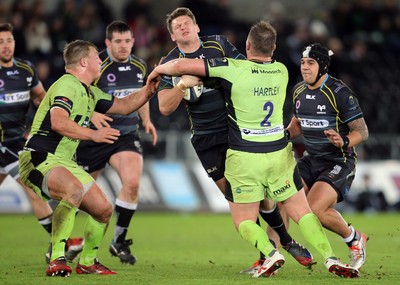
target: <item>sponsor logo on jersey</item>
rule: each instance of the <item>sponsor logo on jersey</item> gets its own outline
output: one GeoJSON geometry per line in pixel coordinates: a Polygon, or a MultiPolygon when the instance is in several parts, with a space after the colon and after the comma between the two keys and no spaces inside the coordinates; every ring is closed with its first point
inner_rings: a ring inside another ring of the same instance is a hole
{"type": "Polygon", "coordinates": [[[281,133],[283,133],[284,129],[283,125],[272,128],[264,129],[251,129],[243,128],[241,131],[242,135],[247,136],[256,136],[275,135],[281,133]]]}
{"type": "Polygon", "coordinates": [[[315,100],[315,95],[306,94],[306,99],[311,100],[315,100]]]}
{"type": "Polygon", "coordinates": [[[326,120],[308,119],[299,119],[302,127],[315,128],[325,128],[329,126],[329,122],[326,120]]]}
{"type": "Polygon", "coordinates": [[[113,73],[109,73],[107,76],[108,83],[109,82],[115,82],[116,81],[116,77],[113,73]]]}
{"type": "Polygon", "coordinates": [[[128,65],[129,66],[124,66],[118,67],[118,71],[130,71],[131,69],[132,68],[128,65]]]}
{"type": "Polygon", "coordinates": [[[5,104],[20,102],[24,102],[29,100],[30,98],[30,91],[26,91],[22,92],[18,92],[5,94],[0,94],[0,102],[7,103],[5,104]]]}
{"type": "Polygon", "coordinates": [[[18,70],[13,70],[15,71],[8,71],[7,70],[6,75],[9,76],[19,75],[19,74],[18,70]]]}
{"type": "Polygon", "coordinates": [[[0,87],[1,89],[4,85],[4,81],[0,79],[0,87]]]}
{"type": "Polygon", "coordinates": [[[251,73],[254,74],[274,74],[281,73],[281,70],[277,69],[279,70],[269,70],[261,69],[257,67],[252,67],[251,69],[251,73]]]}
{"type": "Polygon", "coordinates": [[[69,98],[62,96],[56,96],[54,100],[54,104],[52,105],[56,105],[65,107],[69,110],[72,109],[73,104],[71,100],[69,98]]]}
{"type": "Polygon", "coordinates": [[[274,191],[273,190],[273,195],[276,196],[282,193],[283,193],[291,187],[290,182],[289,180],[286,180],[285,185],[274,191]]]}
{"type": "Polygon", "coordinates": [[[227,66],[230,64],[228,64],[228,60],[225,58],[210,58],[212,59],[207,59],[208,63],[209,63],[210,67],[227,66]]]}
{"type": "Polygon", "coordinates": [[[112,95],[117,98],[123,98],[127,96],[131,93],[139,90],[139,88],[131,88],[129,89],[118,89],[109,91],[108,93],[112,95]]]}

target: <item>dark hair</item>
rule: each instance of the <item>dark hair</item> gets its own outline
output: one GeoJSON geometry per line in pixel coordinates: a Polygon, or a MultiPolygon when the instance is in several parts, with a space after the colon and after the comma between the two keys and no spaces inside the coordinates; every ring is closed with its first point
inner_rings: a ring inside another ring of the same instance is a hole
{"type": "Polygon", "coordinates": [[[197,24],[196,19],[192,11],[189,9],[185,7],[180,7],[176,9],[172,12],[173,13],[167,14],[166,22],[168,31],[172,34],[172,21],[176,18],[180,16],[187,16],[191,18],[194,24],[197,24]]]}
{"type": "Polygon", "coordinates": [[[110,40],[110,41],[112,40],[112,36],[114,32],[122,33],[127,32],[129,31],[133,37],[133,32],[129,25],[122,21],[114,21],[108,25],[106,29],[106,39],[110,40]]]}
{"type": "Polygon", "coordinates": [[[3,23],[1,24],[0,25],[0,32],[11,32],[11,33],[13,32],[13,28],[12,24],[8,23],[3,23]]]}
{"type": "Polygon", "coordinates": [[[269,22],[263,21],[259,21],[251,27],[248,35],[248,39],[251,44],[253,51],[252,49],[253,54],[258,55],[263,55],[272,56],[275,46],[277,37],[277,33],[275,29],[269,22]]]}

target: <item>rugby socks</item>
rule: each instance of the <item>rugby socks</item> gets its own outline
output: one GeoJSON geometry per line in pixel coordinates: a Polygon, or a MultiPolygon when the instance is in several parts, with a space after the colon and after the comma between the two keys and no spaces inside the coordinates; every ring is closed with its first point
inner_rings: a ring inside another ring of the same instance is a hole
{"type": "Polygon", "coordinates": [[[300,219],[298,224],[304,236],[309,243],[323,256],[325,260],[330,257],[335,257],[332,249],[325,232],[323,229],[321,224],[317,217],[312,213],[308,213],[300,219]]]}
{"type": "Polygon", "coordinates": [[[46,231],[51,235],[52,231],[52,218],[53,214],[52,214],[48,216],[40,219],[38,219],[39,224],[41,224],[46,231]]]}
{"type": "MultiPolygon", "coordinates": [[[[266,258],[264,254],[260,251],[260,258],[258,259],[262,260],[265,260],[266,258]]],[[[257,216],[256,224],[261,227],[260,221],[258,217],[257,216]]],[[[275,248],[275,244],[273,242],[273,244],[275,248]]],[[[271,238],[270,241],[271,243],[271,238]]]]}
{"type": "Polygon", "coordinates": [[[89,215],[85,226],[84,233],[84,237],[85,241],[81,255],[78,262],[82,265],[87,266],[94,264],[94,260],[96,257],[99,246],[106,232],[109,223],[101,223],[95,220],[93,217],[89,215]]]}
{"type": "Polygon", "coordinates": [[[269,255],[273,250],[275,250],[274,246],[271,244],[267,236],[265,231],[258,225],[253,221],[249,220],[245,220],[239,224],[239,233],[242,238],[248,241],[266,256],[270,256],[269,255]]]}
{"type": "Polygon", "coordinates": [[[346,238],[343,238],[343,241],[348,245],[346,246],[351,247],[353,242],[354,241],[358,240],[362,237],[361,236],[359,232],[355,230],[353,226],[349,225],[349,229],[351,230],[351,234],[346,238]]]}
{"type": "Polygon", "coordinates": [[[67,241],[71,234],[74,225],[77,208],[73,205],[66,201],[62,200],[55,209],[53,213],[52,224],[52,251],[51,260],[64,256],[65,245],[67,241]]]}
{"type": "Polygon", "coordinates": [[[285,246],[293,240],[289,233],[287,232],[286,227],[283,221],[282,217],[280,213],[279,207],[275,204],[275,205],[274,209],[268,211],[260,210],[259,212],[261,216],[268,224],[272,229],[274,229],[279,236],[281,244],[285,246]]]}
{"type": "Polygon", "coordinates": [[[123,200],[116,199],[116,204],[115,208],[116,216],[116,222],[113,241],[116,243],[123,243],[125,240],[126,236],[129,226],[131,220],[137,208],[137,204],[135,203],[130,203],[122,201],[123,200]]]}

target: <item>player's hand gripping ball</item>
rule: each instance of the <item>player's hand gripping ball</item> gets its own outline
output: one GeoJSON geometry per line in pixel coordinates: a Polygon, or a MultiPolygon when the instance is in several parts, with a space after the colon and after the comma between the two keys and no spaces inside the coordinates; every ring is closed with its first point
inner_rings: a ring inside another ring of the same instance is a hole
{"type": "MultiPolygon", "coordinates": [[[[203,91],[203,85],[196,85],[198,86],[190,87],[186,88],[185,94],[183,98],[185,101],[190,102],[194,102],[198,101],[203,91]]],[[[181,79],[181,77],[172,77],[172,81],[174,86],[176,86],[181,79]]]]}

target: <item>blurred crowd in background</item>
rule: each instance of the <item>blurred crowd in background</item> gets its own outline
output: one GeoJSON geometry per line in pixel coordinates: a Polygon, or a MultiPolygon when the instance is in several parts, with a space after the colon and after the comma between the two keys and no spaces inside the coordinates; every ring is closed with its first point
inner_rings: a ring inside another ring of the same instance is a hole
{"type": "MultiPolygon", "coordinates": [[[[319,42],[329,47],[334,53],[329,73],[347,83],[356,93],[362,107],[371,134],[387,135],[400,133],[400,10],[396,0],[375,1],[371,0],[337,0],[329,8],[305,10],[304,15],[295,19],[291,17],[291,12],[279,1],[269,3],[262,18],[271,22],[278,32],[278,46],[274,58],[286,64],[289,70],[290,78],[289,91],[296,82],[301,80],[299,69],[301,49],[310,42],[319,42]]],[[[16,56],[31,61],[36,65],[40,79],[47,89],[64,71],[62,50],[66,42],[76,39],[89,40],[96,44],[100,50],[104,48],[105,28],[112,21],[116,19],[110,8],[112,1],[98,0],[60,0],[52,12],[47,11],[44,0],[0,1],[0,22],[11,22],[14,27],[14,34],[16,41],[16,56]]],[[[127,0],[122,10],[124,14],[117,19],[125,21],[132,27],[135,38],[134,53],[146,60],[150,69],[174,47],[165,25],[165,18],[154,17],[154,4],[157,0],[127,0]]],[[[243,53],[246,36],[250,27],[258,18],[248,22],[232,17],[230,0],[183,0],[178,4],[189,8],[194,12],[201,30],[200,35],[223,34],[243,53]]],[[[189,130],[189,125],[184,104],[171,117],[164,117],[158,112],[157,96],[151,100],[152,119],[158,130],[189,130]]],[[[178,7],[173,5],[170,11],[178,7]]]]}

